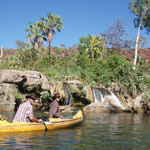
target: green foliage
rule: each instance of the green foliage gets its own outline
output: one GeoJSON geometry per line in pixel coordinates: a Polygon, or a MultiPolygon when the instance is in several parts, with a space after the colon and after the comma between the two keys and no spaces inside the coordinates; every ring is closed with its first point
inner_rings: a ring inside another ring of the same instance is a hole
{"type": "Polygon", "coordinates": [[[150,92],[148,92],[144,94],[142,98],[143,101],[148,100],[149,102],[150,98],[150,92]]]}
{"type": "Polygon", "coordinates": [[[34,22],[33,25],[30,21],[29,24],[29,28],[27,28],[24,30],[30,33],[27,35],[27,40],[31,42],[32,45],[33,43],[35,50],[38,50],[39,46],[42,46],[43,44],[43,38],[41,34],[41,26],[39,22],[34,22]]]}
{"type": "Polygon", "coordinates": [[[42,34],[44,38],[44,40],[49,42],[49,49],[48,51],[50,57],[51,42],[52,41],[54,36],[56,33],[56,31],[59,31],[60,32],[63,26],[62,19],[61,17],[56,15],[52,13],[49,13],[46,19],[42,17],[41,20],[41,24],[40,22],[42,30],[42,34]]]}
{"type": "Polygon", "coordinates": [[[81,90],[83,90],[83,86],[84,88],[83,84],[79,83],[76,84],[78,89],[81,90]]]}
{"type": "Polygon", "coordinates": [[[25,42],[18,40],[16,41],[17,49],[21,49],[26,47],[27,46],[25,42]]]}
{"type": "Polygon", "coordinates": [[[50,101],[50,93],[47,91],[43,91],[39,94],[41,95],[40,98],[42,101],[42,103],[49,103],[50,101]]]}
{"type": "Polygon", "coordinates": [[[57,54],[61,54],[61,49],[57,47],[52,47],[56,53],[57,54]]]}
{"type": "Polygon", "coordinates": [[[134,20],[135,28],[136,26],[137,28],[142,20],[142,28],[145,28],[149,34],[150,30],[150,0],[130,0],[130,2],[129,7],[132,12],[136,15],[136,18],[134,20]]]}
{"type": "Polygon", "coordinates": [[[26,101],[25,95],[23,95],[19,93],[18,92],[15,96],[15,102],[21,102],[26,101]]]}
{"type": "MultiPolygon", "coordinates": [[[[121,55],[111,53],[103,56],[103,58],[96,58],[98,59],[89,58],[89,54],[84,51],[81,53],[77,53],[73,55],[62,57],[55,56],[51,55],[50,58],[47,54],[46,49],[42,49],[40,48],[38,52],[33,48],[28,48],[24,49],[20,49],[17,55],[12,56],[1,64],[1,69],[12,69],[25,70],[23,69],[40,71],[47,76],[57,80],[66,80],[64,77],[66,76],[77,77],[81,79],[84,84],[92,86],[97,86],[102,85],[106,87],[110,87],[113,82],[118,85],[120,89],[119,93],[122,93],[127,90],[127,94],[133,97],[141,93],[150,89],[150,68],[147,64],[147,62],[139,58],[137,68],[133,71],[131,63],[127,60],[121,55]]],[[[41,96],[41,88],[31,89],[26,88],[22,87],[27,93],[33,91],[41,96]]],[[[47,99],[46,93],[42,93],[43,99],[47,99]]],[[[83,88],[81,84],[77,85],[80,90],[83,88]]],[[[24,91],[21,92],[24,93],[24,91]]]]}
{"type": "Polygon", "coordinates": [[[2,70],[3,68],[12,69],[20,70],[27,69],[33,70],[37,67],[35,67],[38,59],[40,56],[38,51],[37,51],[33,48],[25,47],[27,48],[19,49],[17,54],[14,56],[9,56],[7,60],[3,62],[2,66],[2,70]]]}
{"type": "Polygon", "coordinates": [[[80,38],[80,43],[78,45],[78,49],[80,50],[81,54],[82,52],[87,53],[90,58],[98,58],[103,56],[105,52],[105,44],[101,37],[99,36],[93,36],[89,34],[87,37],[84,37],[80,38]]]}

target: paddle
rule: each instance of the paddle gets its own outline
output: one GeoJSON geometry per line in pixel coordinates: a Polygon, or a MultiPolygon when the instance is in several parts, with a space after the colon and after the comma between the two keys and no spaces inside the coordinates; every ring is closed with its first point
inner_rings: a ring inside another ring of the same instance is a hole
{"type": "Polygon", "coordinates": [[[44,121],[41,123],[43,123],[45,127],[45,131],[48,131],[47,127],[44,121]]]}
{"type": "Polygon", "coordinates": [[[48,129],[46,125],[49,125],[53,123],[46,121],[44,122],[43,120],[42,123],[43,123],[45,127],[45,131],[48,131],[48,129]]]}

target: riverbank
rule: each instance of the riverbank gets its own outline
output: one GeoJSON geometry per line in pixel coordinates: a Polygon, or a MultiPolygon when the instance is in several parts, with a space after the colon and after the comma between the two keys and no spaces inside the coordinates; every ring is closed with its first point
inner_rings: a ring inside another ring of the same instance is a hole
{"type": "Polygon", "coordinates": [[[149,92],[142,93],[142,94],[134,98],[124,96],[116,91],[117,87],[113,85],[111,88],[105,88],[102,84],[98,87],[93,87],[85,86],[84,83],[79,80],[73,80],[58,81],[46,76],[39,72],[35,71],[31,71],[27,70],[28,71],[8,70],[0,70],[0,109],[3,110],[7,109],[8,110],[16,110],[20,103],[24,102],[26,100],[25,96],[30,93],[34,92],[38,96],[33,109],[48,109],[49,104],[52,100],[51,98],[54,93],[60,93],[61,97],[60,105],[70,105],[74,107],[84,107],[83,111],[92,112],[122,112],[126,111],[131,112],[139,112],[141,113],[148,112],[150,107],[148,99],[149,92]],[[115,90],[115,93],[111,92],[115,90]]]}

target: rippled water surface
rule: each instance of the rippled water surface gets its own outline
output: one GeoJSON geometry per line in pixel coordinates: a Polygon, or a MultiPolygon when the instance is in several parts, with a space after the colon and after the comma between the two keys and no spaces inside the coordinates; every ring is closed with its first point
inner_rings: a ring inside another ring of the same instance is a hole
{"type": "MultiPolygon", "coordinates": [[[[144,115],[124,113],[116,114],[118,113],[88,113],[84,115],[84,120],[82,124],[77,126],[66,129],[62,129],[53,131],[41,132],[30,132],[18,133],[0,134],[0,149],[54,149],[73,150],[77,149],[86,150],[96,150],[94,149],[101,150],[150,150],[150,116],[144,115]]],[[[0,112],[0,114],[7,115],[10,121],[13,117],[15,112],[0,112]]]]}

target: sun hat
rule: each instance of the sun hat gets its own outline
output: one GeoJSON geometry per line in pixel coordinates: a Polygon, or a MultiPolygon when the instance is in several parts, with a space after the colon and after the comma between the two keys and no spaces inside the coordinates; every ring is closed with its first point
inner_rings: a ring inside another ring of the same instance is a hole
{"type": "Polygon", "coordinates": [[[53,99],[60,98],[60,94],[58,93],[54,94],[55,95],[51,98],[53,99]]]}
{"type": "Polygon", "coordinates": [[[36,100],[36,94],[34,93],[32,93],[26,96],[27,99],[30,98],[34,100],[36,100]]]}

